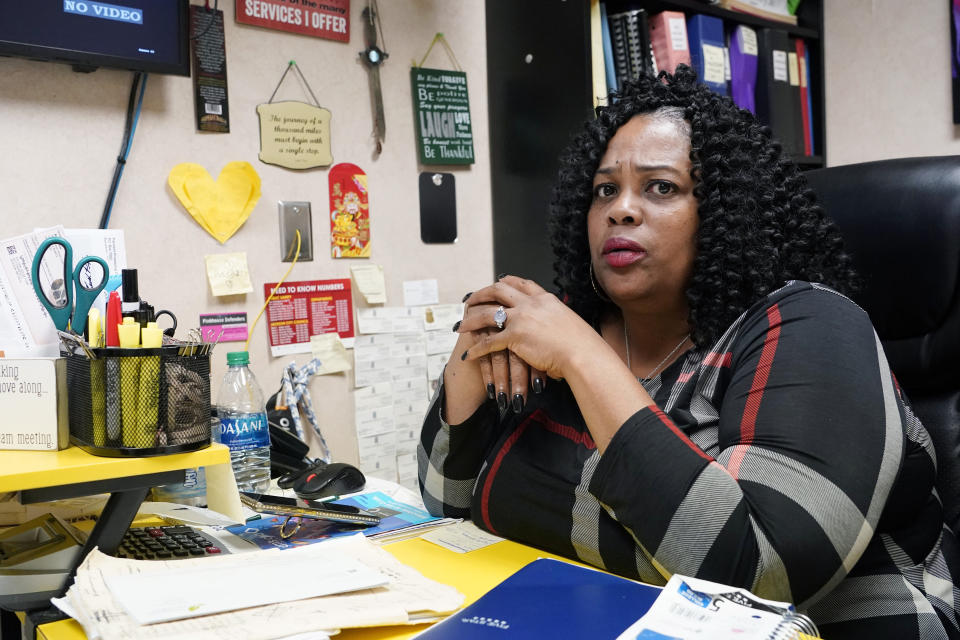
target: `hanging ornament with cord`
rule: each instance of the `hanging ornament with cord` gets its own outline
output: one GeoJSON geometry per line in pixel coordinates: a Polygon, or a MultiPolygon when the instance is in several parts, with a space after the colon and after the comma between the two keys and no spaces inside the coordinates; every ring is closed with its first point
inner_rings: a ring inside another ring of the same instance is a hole
{"type": "Polygon", "coordinates": [[[367,69],[373,113],[373,135],[376,145],[375,156],[381,153],[383,143],[385,139],[385,119],[380,77],[380,66],[389,55],[385,50],[385,46],[379,12],[376,0],[368,0],[367,5],[362,12],[364,40],[366,48],[360,53],[360,57],[367,69]],[[378,31],[379,33],[379,42],[384,48],[378,47],[378,31]]]}

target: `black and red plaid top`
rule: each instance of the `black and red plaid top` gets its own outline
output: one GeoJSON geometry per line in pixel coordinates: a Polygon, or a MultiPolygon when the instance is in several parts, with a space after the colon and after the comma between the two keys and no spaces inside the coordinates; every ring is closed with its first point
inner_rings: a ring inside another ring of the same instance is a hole
{"type": "Polygon", "coordinates": [[[935,457],[930,438],[901,395],[867,314],[847,298],[819,285],[793,281],[748,309],[710,349],[692,349],[645,385],[658,406],[640,410],[622,425],[602,457],[598,452],[567,384],[551,380],[541,395],[530,394],[523,413],[501,412],[488,400],[464,423],[450,426],[443,421],[443,387],[438,390],[425,419],[418,453],[420,486],[426,507],[434,514],[467,518],[493,533],[658,585],[675,572],[747,588],[764,597],[793,602],[817,622],[825,638],[958,638],[960,546],[942,521],[941,506],[934,489],[935,457]]]}

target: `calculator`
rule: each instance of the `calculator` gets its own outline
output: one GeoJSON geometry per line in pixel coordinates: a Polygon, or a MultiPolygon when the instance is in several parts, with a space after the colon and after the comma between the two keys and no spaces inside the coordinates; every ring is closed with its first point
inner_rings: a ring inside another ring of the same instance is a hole
{"type": "Polygon", "coordinates": [[[115,557],[144,560],[161,560],[229,554],[230,552],[218,541],[199,530],[189,526],[179,525],[177,526],[142,527],[131,527],[125,534],[116,552],[115,557]]]}

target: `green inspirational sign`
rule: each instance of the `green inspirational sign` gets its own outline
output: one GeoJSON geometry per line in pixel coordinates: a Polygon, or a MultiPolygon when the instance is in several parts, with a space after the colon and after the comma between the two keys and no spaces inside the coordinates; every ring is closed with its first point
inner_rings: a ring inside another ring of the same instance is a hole
{"type": "Polygon", "coordinates": [[[410,71],[420,164],[429,165],[474,164],[474,154],[466,75],[464,72],[413,67],[410,71]]]}

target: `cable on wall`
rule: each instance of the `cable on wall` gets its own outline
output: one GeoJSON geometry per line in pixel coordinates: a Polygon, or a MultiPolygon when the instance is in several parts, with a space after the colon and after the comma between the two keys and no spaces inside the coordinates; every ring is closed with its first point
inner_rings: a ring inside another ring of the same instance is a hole
{"type": "Polygon", "coordinates": [[[148,74],[144,72],[135,72],[129,97],[124,136],[113,177],[107,197],[103,213],[100,221],[99,228],[104,230],[108,227],[113,205],[125,164],[131,148],[134,135],[141,111],[148,74]]]}

